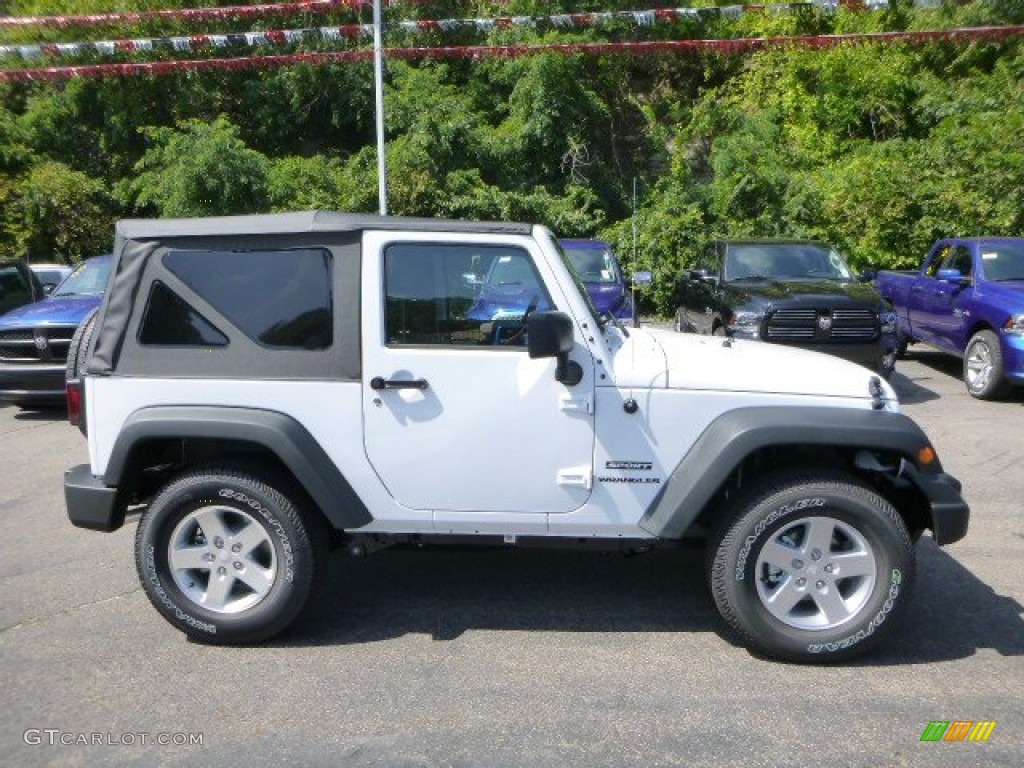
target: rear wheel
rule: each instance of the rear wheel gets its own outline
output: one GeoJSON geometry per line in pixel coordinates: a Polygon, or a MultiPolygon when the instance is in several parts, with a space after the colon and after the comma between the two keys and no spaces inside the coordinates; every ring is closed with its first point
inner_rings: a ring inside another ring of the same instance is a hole
{"type": "Polygon", "coordinates": [[[799,662],[822,662],[845,659],[864,653],[891,632],[908,599],[915,573],[913,546],[902,519],[890,503],[849,475],[823,471],[814,473],[784,474],[766,482],[734,507],[733,516],[709,545],[709,579],[714,598],[724,620],[747,647],[772,657],[799,662]]]}
{"type": "Polygon", "coordinates": [[[1009,394],[1010,386],[1004,377],[1005,370],[999,340],[995,333],[989,330],[983,330],[976,333],[969,342],[964,356],[963,367],[964,381],[969,394],[978,399],[999,399],[1009,394]]]}
{"type": "Polygon", "coordinates": [[[323,576],[329,547],[321,519],[299,509],[293,500],[258,477],[232,468],[192,471],[170,482],[157,496],[140,521],[136,537],[136,564],[147,597],[166,620],[192,638],[203,643],[252,643],[262,641],[284,630],[300,613],[323,576]]]}

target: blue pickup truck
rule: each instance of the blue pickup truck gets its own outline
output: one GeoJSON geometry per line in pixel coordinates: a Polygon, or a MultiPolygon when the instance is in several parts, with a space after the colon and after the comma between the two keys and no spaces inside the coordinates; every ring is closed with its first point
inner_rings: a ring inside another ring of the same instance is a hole
{"type": "Polygon", "coordinates": [[[10,402],[26,408],[64,405],[65,400],[65,369],[70,345],[78,325],[100,305],[107,282],[112,261],[109,255],[95,257],[82,263],[45,298],[19,307],[0,316],[0,402],[10,402]]]}
{"type": "Polygon", "coordinates": [[[1008,395],[1013,386],[1024,386],[1024,238],[979,238],[940,239],[933,247],[919,270],[907,272],[881,271],[876,275],[876,284],[883,297],[896,309],[900,350],[905,351],[907,344],[920,342],[962,358],[964,380],[969,394],[980,399],[999,399],[1008,395]]]}

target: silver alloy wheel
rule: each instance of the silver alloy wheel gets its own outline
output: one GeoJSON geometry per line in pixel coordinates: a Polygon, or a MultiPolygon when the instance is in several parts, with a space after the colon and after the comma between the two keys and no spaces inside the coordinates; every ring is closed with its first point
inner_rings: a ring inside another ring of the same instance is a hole
{"type": "Polygon", "coordinates": [[[249,514],[233,507],[213,505],[191,511],[175,528],[168,543],[168,564],[176,585],[189,600],[210,611],[230,614],[242,612],[256,605],[270,592],[277,575],[277,562],[274,548],[267,530],[249,514]]]}
{"type": "Polygon", "coordinates": [[[835,628],[855,618],[870,600],[876,580],[876,559],[870,546],[862,534],[847,523],[828,517],[809,517],[791,523],[774,533],[761,550],[756,563],[756,580],[758,595],[763,605],[774,617],[790,627],[805,630],[826,630],[835,628]]]}
{"type": "Polygon", "coordinates": [[[992,352],[987,342],[983,339],[975,339],[967,351],[966,370],[967,388],[972,392],[977,392],[986,388],[992,376],[993,371],[992,352]]]}

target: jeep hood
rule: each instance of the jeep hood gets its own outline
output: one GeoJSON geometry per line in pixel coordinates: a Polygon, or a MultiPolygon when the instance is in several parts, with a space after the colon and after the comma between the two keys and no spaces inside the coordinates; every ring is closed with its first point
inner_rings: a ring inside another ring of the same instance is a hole
{"type": "MultiPolygon", "coordinates": [[[[612,342],[614,379],[618,386],[649,387],[726,392],[837,397],[870,400],[869,381],[875,374],[871,370],[827,354],[757,341],[731,340],[719,337],[679,333],[667,330],[639,328],[629,330],[629,338],[618,337],[612,342]]],[[[897,402],[897,396],[889,384],[882,379],[883,398],[897,402]]]]}

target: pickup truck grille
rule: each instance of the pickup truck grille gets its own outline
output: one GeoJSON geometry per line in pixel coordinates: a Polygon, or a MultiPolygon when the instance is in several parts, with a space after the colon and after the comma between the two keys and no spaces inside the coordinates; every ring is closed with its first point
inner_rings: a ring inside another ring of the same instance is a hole
{"type": "Polygon", "coordinates": [[[11,363],[62,363],[66,361],[71,340],[76,330],[75,326],[49,326],[32,329],[23,329],[0,331],[0,361],[11,363]]]}
{"type": "Polygon", "coordinates": [[[800,308],[796,309],[780,309],[769,313],[765,321],[764,338],[769,341],[790,342],[821,342],[854,343],[871,342],[877,339],[879,334],[878,318],[875,312],[869,309],[833,309],[800,308]]]}

